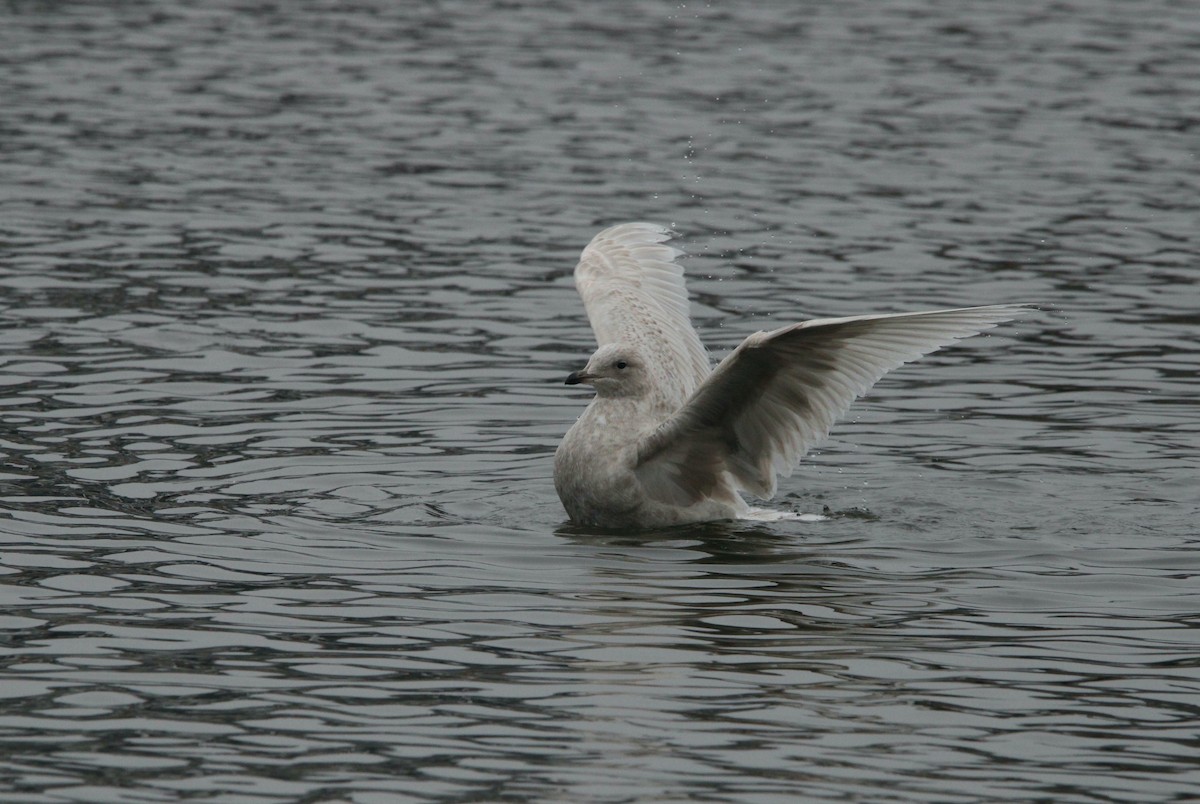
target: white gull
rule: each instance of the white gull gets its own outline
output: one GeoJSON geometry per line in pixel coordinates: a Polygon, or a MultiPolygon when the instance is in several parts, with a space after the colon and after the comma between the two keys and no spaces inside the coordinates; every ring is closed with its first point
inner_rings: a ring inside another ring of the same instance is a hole
{"type": "Polygon", "coordinates": [[[672,235],[666,228],[646,223],[627,223],[602,230],[583,251],[574,276],[599,347],[583,370],[570,374],[565,383],[592,385],[596,395],[559,445],[554,462],[555,487],[571,520],[598,527],[646,529],[702,521],[754,517],[755,511],[742,498],[741,491],[765,500],[775,494],[777,475],[789,475],[805,453],[827,435],[835,421],[887,371],[1030,310],[1027,305],[998,305],[912,313],[816,319],[749,336],[714,369],[691,322],[682,269],[674,260],[683,253],[663,243],[672,235]]]}

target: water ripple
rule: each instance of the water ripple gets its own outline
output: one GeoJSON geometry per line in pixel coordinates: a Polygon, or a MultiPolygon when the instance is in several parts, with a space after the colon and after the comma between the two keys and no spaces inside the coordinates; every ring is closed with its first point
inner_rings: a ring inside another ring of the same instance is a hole
{"type": "Polygon", "coordinates": [[[451,1],[431,6],[299,3],[287,7],[35,5],[9,9],[0,36],[4,189],[0,202],[0,774],[3,796],[20,801],[328,800],[1163,801],[1195,797],[1198,621],[1196,365],[1196,25],[1177,3],[1064,6],[851,2],[819,9],[629,6],[618,20],[604,6],[564,2],[517,7],[451,1]],[[718,524],[639,535],[599,533],[567,524],[550,482],[550,454],[586,398],[560,384],[593,347],[569,274],[580,247],[601,225],[641,217],[679,229],[702,337],[718,355],[752,331],[805,317],[1009,301],[1038,301],[1044,312],[902,370],[884,381],[782,487],[779,508],[828,514],[824,523],[718,524]]]}

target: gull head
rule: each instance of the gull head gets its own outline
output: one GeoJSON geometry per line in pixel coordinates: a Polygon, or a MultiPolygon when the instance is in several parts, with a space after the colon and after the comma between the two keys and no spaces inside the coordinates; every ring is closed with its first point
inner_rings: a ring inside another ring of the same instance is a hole
{"type": "Polygon", "coordinates": [[[569,385],[586,384],[591,385],[599,397],[636,397],[644,395],[649,389],[649,376],[643,356],[635,348],[618,344],[611,344],[602,347],[594,353],[583,370],[571,373],[566,379],[565,384],[569,385]]]}

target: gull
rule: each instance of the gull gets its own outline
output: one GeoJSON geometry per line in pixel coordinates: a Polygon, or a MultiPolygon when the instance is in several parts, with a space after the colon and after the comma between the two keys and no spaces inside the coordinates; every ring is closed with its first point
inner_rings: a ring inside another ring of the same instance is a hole
{"type": "Polygon", "coordinates": [[[613,529],[651,529],[698,522],[755,517],[762,510],[751,508],[742,493],[766,500],[775,494],[778,475],[789,476],[805,453],[826,436],[837,419],[886,372],[960,339],[980,333],[1033,308],[1028,305],[1009,304],[907,313],[816,319],[750,335],[714,368],[692,324],[682,269],[674,260],[683,253],[664,244],[673,235],[667,228],[647,223],[626,223],[601,230],[583,251],[573,276],[599,347],[583,369],[567,376],[566,385],[589,384],[596,394],[557,448],[554,463],[554,485],[571,520],[580,524],[613,529]]]}

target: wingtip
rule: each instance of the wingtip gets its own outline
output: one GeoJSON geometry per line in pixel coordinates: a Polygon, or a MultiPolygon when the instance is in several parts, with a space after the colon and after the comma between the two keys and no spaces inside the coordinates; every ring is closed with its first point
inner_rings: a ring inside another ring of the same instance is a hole
{"type": "Polygon", "coordinates": [[[610,226],[597,233],[584,249],[583,254],[596,250],[602,251],[614,245],[626,249],[651,246],[660,249],[658,259],[670,262],[687,255],[683,251],[673,246],[665,244],[676,236],[676,232],[663,225],[642,221],[635,221],[610,226]]]}
{"type": "Polygon", "coordinates": [[[667,226],[646,221],[632,221],[609,226],[598,232],[594,239],[626,239],[647,241],[657,243],[661,243],[676,237],[679,233],[667,226]]]}
{"type": "Polygon", "coordinates": [[[979,309],[983,311],[993,311],[1004,316],[996,319],[996,324],[1014,320],[1045,311],[1047,306],[1037,303],[1030,303],[1020,302],[985,306],[979,309]]]}
{"type": "Polygon", "coordinates": [[[1027,314],[1033,312],[1040,312],[1045,310],[1047,306],[1043,303],[1025,302],[1018,302],[996,305],[993,306],[1012,310],[1018,314],[1027,314]]]}

